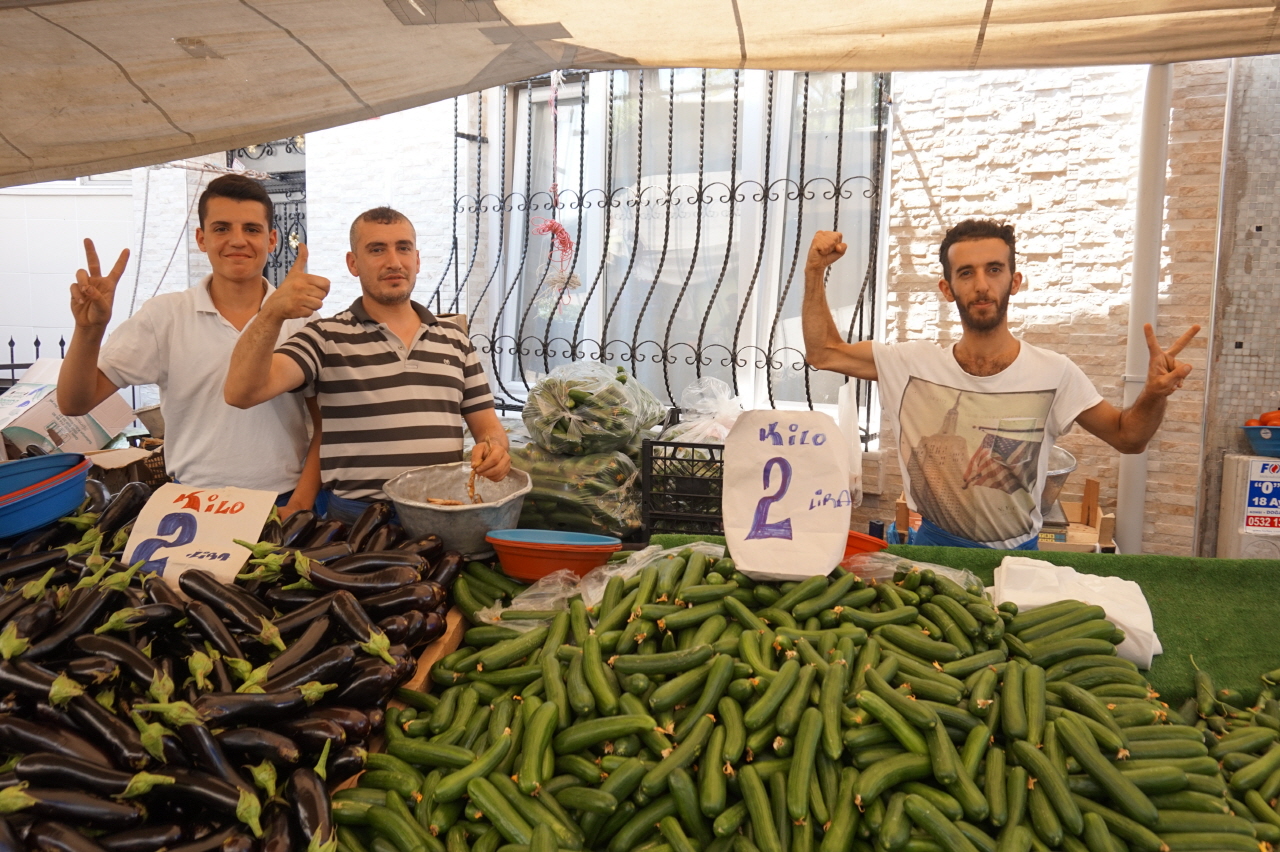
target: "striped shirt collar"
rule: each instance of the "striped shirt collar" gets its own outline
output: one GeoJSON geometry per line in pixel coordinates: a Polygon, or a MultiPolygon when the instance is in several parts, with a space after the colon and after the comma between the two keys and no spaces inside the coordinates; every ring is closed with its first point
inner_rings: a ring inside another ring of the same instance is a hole
{"type": "MultiPolygon", "coordinates": [[[[349,308],[350,313],[361,323],[379,324],[363,308],[362,297],[356,299],[349,308]]],[[[425,307],[411,300],[410,304],[424,325],[434,325],[438,322],[437,318],[425,307]]]]}

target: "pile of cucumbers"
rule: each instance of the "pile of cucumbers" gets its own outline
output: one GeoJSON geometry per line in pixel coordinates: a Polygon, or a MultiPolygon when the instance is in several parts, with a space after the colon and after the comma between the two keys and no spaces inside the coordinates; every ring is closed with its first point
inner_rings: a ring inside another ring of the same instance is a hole
{"type": "Polygon", "coordinates": [[[467,630],[463,646],[432,667],[430,692],[397,692],[407,709],[388,711],[386,753],[371,755],[358,785],[333,796],[339,848],[352,852],[578,852],[951,852],[1265,850],[1280,837],[1274,798],[1280,794],[1280,711],[1267,686],[1251,709],[1238,695],[1214,692],[1207,675],[1197,677],[1197,700],[1177,711],[1163,705],[1135,665],[1115,655],[1124,635],[1095,607],[1069,600],[1023,613],[930,570],[913,570],[871,584],[842,569],[797,583],[756,583],[736,570],[732,560],[686,551],[649,565],[628,580],[614,577],[594,611],[579,601],[526,631],[483,624],[467,630]]]}

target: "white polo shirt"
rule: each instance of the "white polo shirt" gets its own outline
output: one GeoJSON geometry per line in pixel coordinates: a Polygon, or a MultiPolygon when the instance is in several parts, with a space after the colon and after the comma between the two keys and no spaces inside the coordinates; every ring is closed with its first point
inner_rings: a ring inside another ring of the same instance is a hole
{"type": "MultiPolygon", "coordinates": [[[[211,275],[189,290],[153,297],[112,333],[100,351],[99,368],[117,387],[157,383],[165,422],[165,455],[168,472],[182,483],[205,487],[234,486],[284,493],[296,488],[309,442],[308,429],[309,417],[301,394],[284,394],[245,411],[225,404],[222,392],[232,352],[241,333],[217,311],[209,292],[211,275]]],[[[306,325],[308,319],[286,320],[277,340],[277,346],[306,325]]],[[[264,278],[264,300],[273,290],[264,278]]]]}

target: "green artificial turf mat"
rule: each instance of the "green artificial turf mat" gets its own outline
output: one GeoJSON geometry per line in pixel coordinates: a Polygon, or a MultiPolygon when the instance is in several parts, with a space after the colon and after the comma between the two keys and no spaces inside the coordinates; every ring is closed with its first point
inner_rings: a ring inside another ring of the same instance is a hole
{"type": "MultiPolygon", "coordinates": [[[[1154,660],[1148,677],[1165,702],[1175,708],[1193,694],[1193,662],[1211,675],[1216,687],[1237,689],[1252,701],[1261,685],[1259,675],[1280,667],[1280,643],[1270,630],[1280,614],[1280,562],[1260,560],[1225,560],[1184,557],[1112,555],[1047,551],[1021,554],[1096,575],[1115,576],[1135,581],[1141,586],[1152,610],[1154,627],[1165,651],[1154,660]]],[[[982,549],[894,546],[889,552],[914,560],[970,570],[989,586],[993,581],[993,573],[1007,552],[982,549]]],[[[654,536],[650,543],[676,548],[698,540],[724,544],[724,537],[681,535],[654,536]]]]}

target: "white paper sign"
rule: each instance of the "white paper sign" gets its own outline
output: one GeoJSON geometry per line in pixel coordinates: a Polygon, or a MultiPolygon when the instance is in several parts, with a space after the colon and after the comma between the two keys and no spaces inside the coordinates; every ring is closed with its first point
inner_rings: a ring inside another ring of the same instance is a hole
{"type": "Polygon", "coordinates": [[[234,538],[255,543],[277,497],[273,492],[230,487],[205,489],[171,482],[157,489],[138,516],[125,549],[124,565],[131,565],[140,560],[147,560],[139,571],[156,573],[164,577],[176,590],[178,577],[186,570],[198,568],[208,571],[224,582],[232,583],[251,555],[247,549],[234,543],[234,538]]]}
{"type": "Polygon", "coordinates": [[[817,411],[747,411],[738,419],[726,441],[724,481],[722,505],[726,539],[738,569],[753,579],[789,580],[828,574],[843,557],[847,541],[852,500],[849,488],[849,449],[834,419],[817,411]]]}
{"type": "Polygon", "coordinates": [[[1240,532],[1280,535],[1280,460],[1257,458],[1251,458],[1248,463],[1248,479],[1246,491],[1246,506],[1240,532]]]}

